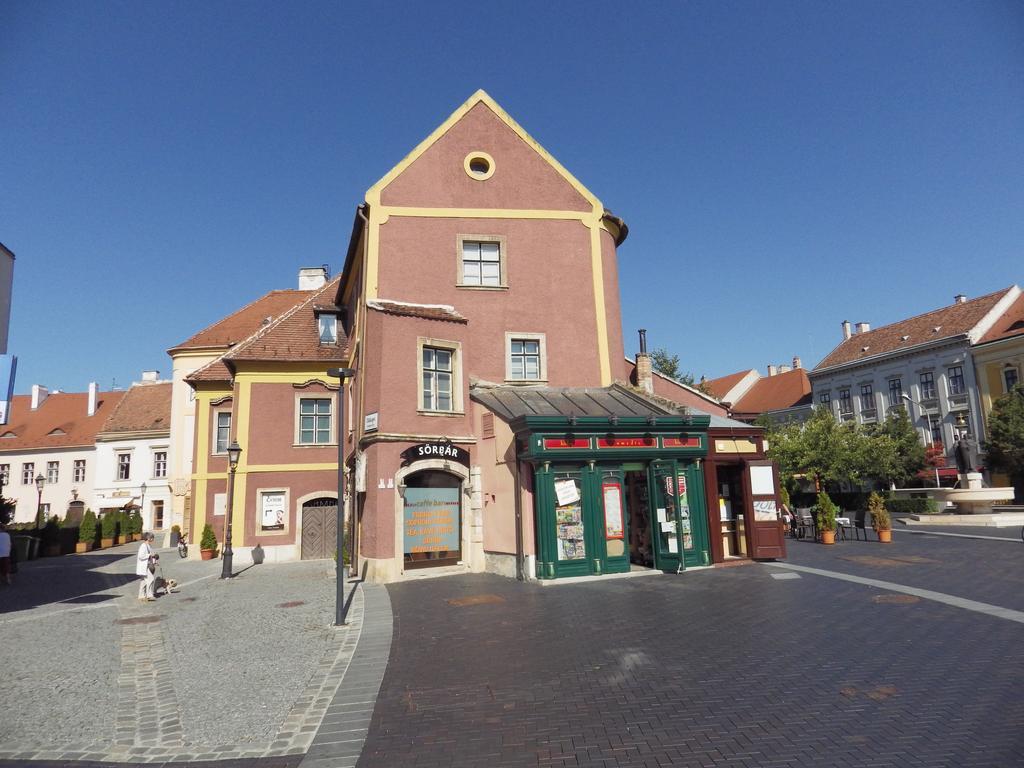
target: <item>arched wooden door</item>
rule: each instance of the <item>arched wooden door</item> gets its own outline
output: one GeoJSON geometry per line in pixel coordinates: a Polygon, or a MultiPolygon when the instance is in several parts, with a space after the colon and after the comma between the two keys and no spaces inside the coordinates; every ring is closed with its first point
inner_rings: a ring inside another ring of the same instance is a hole
{"type": "Polygon", "coordinates": [[[318,498],[305,502],[302,507],[301,560],[334,558],[336,546],[338,505],[336,498],[318,498]]]}

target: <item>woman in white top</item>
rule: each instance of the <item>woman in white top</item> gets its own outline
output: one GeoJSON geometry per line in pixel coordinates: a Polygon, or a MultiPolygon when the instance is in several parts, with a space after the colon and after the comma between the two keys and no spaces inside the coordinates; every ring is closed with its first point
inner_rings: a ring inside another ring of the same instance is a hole
{"type": "Polygon", "coordinates": [[[153,591],[153,586],[155,582],[155,568],[150,568],[153,555],[152,543],[155,536],[150,532],[144,532],[142,542],[138,551],[136,566],[136,574],[142,577],[139,587],[138,599],[148,601],[156,600],[153,591]]]}

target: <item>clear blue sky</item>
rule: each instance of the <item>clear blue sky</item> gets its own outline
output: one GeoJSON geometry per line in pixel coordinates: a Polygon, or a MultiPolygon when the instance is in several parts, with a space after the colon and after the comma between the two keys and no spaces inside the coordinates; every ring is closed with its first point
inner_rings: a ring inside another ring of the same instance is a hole
{"type": "Polygon", "coordinates": [[[148,367],[170,374],[166,349],[269,289],[295,286],[298,267],[325,263],[340,269],[355,206],[369,187],[481,86],[631,227],[619,255],[627,354],[636,351],[635,329],[646,326],[650,344],[680,355],[683,370],[711,377],[800,357],[811,367],[836,345],[842,319],[883,324],[951,302],[954,294],[980,295],[1024,279],[1024,3],[1001,2],[387,3],[45,3],[6,0],[0,8],[0,240],[17,253],[10,349],[19,356],[18,392],[35,383],[81,392],[90,380],[125,386],[148,367]]]}

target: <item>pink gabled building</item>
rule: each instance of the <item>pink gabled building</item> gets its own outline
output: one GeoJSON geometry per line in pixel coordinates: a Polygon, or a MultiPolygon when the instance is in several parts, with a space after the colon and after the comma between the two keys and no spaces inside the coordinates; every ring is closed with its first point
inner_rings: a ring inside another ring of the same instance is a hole
{"type": "MultiPolygon", "coordinates": [[[[616,253],[628,228],[482,91],[477,92],[367,192],[365,204],[359,205],[336,299],[348,341],[346,365],[357,371],[346,392],[352,418],[345,448],[358,522],[358,568],[370,581],[392,581],[425,566],[451,572],[488,570],[509,575],[548,578],[629,570],[632,564],[673,570],[711,560],[700,458],[707,456],[707,416],[647,394],[623,380],[631,373],[624,360],[616,253]]],[[[720,415],[726,410],[701,394],[685,390],[680,396],[720,415]]]]}

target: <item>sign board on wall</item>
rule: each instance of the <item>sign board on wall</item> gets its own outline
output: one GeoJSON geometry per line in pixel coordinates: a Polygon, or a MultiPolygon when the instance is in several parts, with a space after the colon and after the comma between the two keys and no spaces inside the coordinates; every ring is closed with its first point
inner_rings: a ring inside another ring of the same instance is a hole
{"type": "Polygon", "coordinates": [[[364,415],[364,432],[376,431],[378,428],[379,415],[378,411],[364,415]]]}
{"type": "Polygon", "coordinates": [[[10,407],[13,397],[17,360],[15,356],[4,354],[0,356],[0,425],[5,425],[8,423],[10,407]]]}
{"type": "Polygon", "coordinates": [[[470,456],[469,452],[446,441],[434,441],[414,445],[402,452],[402,467],[413,462],[432,459],[442,459],[456,462],[462,464],[468,468],[470,464],[470,456]]]}
{"type": "Polygon", "coordinates": [[[285,528],[286,517],[285,498],[285,493],[281,491],[261,492],[261,530],[266,531],[281,530],[285,528]]]}

